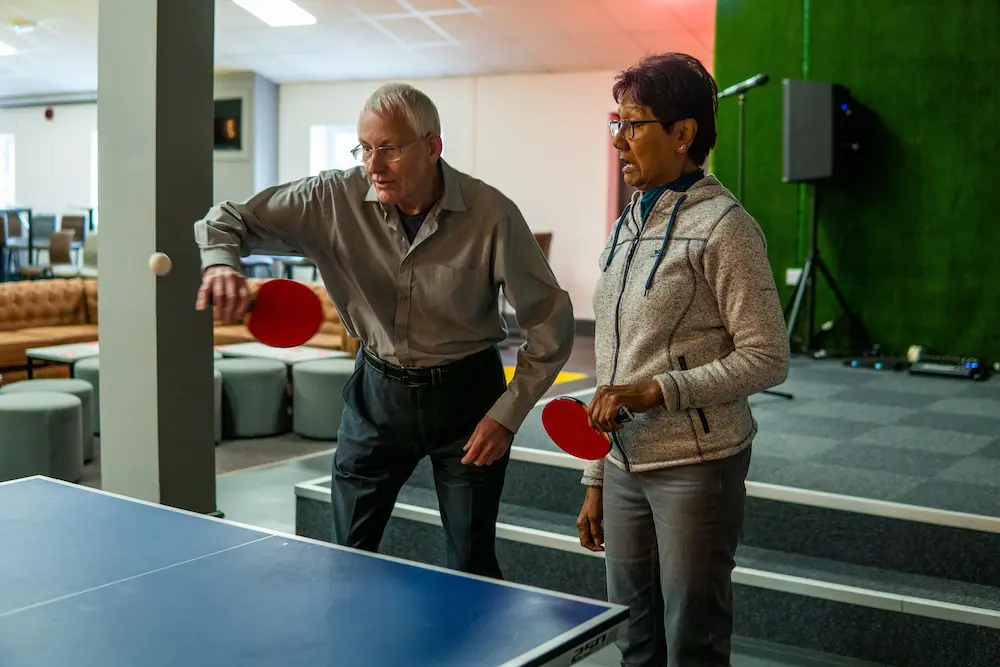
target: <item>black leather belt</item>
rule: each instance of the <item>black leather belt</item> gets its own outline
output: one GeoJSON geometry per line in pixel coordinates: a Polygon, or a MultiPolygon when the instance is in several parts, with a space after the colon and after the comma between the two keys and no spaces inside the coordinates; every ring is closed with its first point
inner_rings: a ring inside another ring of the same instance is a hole
{"type": "Polygon", "coordinates": [[[453,362],[431,367],[402,367],[382,360],[362,346],[362,355],[365,362],[374,369],[387,378],[398,381],[408,386],[437,386],[452,376],[470,370],[480,364],[491,355],[496,355],[495,348],[490,348],[473,354],[468,357],[453,362]]]}

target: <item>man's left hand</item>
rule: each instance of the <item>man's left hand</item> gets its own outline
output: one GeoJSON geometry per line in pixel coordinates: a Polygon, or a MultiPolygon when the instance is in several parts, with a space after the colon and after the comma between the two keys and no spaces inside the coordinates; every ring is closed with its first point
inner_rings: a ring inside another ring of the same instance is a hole
{"type": "Polygon", "coordinates": [[[503,456],[511,444],[514,434],[508,429],[490,416],[485,416],[479,423],[463,450],[467,452],[461,462],[465,464],[473,464],[479,466],[490,465],[503,456]]]}
{"type": "Polygon", "coordinates": [[[595,395],[588,407],[588,415],[591,428],[603,432],[613,432],[621,429],[623,425],[615,421],[620,409],[626,407],[635,413],[644,412],[658,405],[662,405],[664,399],[659,385],[654,379],[625,385],[603,385],[597,388],[595,395]]]}

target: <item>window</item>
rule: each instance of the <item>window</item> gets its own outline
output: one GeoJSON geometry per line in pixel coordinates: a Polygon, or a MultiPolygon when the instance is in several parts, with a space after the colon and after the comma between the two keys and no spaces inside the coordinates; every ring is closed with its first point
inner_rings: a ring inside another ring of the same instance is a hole
{"type": "Polygon", "coordinates": [[[12,208],[17,205],[15,191],[16,180],[15,175],[15,138],[13,134],[0,134],[0,208],[12,208]]]}
{"type": "Polygon", "coordinates": [[[324,170],[333,169],[348,169],[362,163],[354,158],[351,152],[359,143],[356,127],[350,126],[316,125],[310,127],[310,141],[309,156],[310,166],[309,175],[314,176],[324,170]]]}
{"type": "Polygon", "coordinates": [[[358,138],[356,128],[349,126],[334,126],[318,125],[310,127],[310,140],[309,157],[310,163],[309,174],[314,176],[325,170],[334,169],[348,169],[362,163],[353,157],[351,150],[358,145],[358,138]]]}

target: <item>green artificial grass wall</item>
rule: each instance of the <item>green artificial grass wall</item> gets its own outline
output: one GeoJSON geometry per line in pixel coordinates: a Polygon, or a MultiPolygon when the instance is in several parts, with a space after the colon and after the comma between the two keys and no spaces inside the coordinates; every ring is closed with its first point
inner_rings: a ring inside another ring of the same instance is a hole
{"type": "MultiPolygon", "coordinates": [[[[717,0],[715,74],[720,89],[759,73],[768,73],[771,82],[746,94],[744,203],[768,236],[770,260],[786,304],[793,288],[784,285],[786,268],[802,266],[809,243],[807,219],[809,204],[800,185],[782,183],[781,79],[797,77],[842,84],[879,119],[881,141],[876,153],[859,169],[819,188],[819,250],[871,339],[887,352],[903,354],[914,343],[943,354],[1000,357],[1000,94],[1000,4],[995,0],[957,0],[949,5],[917,0],[717,0]]],[[[719,100],[720,137],[712,163],[714,172],[735,193],[737,179],[737,98],[719,100]]],[[[816,326],[839,315],[836,300],[820,280],[816,326]]]]}

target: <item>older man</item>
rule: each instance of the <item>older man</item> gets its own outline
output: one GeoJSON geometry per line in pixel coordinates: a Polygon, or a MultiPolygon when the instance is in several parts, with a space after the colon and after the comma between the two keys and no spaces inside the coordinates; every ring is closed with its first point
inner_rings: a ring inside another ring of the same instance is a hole
{"type": "Polygon", "coordinates": [[[436,107],[426,95],[409,85],[393,84],[379,87],[365,103],[358,124],[360,144],[353,152],[364,166],[330,171],[264,190],[242,203],[220,203],[194,225],[205,271],[196,308],[207,309],[210,294],[226,318],[240,318],[247,310],[249,293],[240,271],[240,257],[252,254],[299,254],[314,261],[347,329],[363,341],[354,372],[344,392],[345,405],[333,466],[332,493],[334,542],[370,551],[377,550],[400,488],[424,456],[430,456],[447,543],[449,568],[501,578],[494,548],[496,519],[513,435],[538,398],[550,387],[572,349],[574,324],[570,298],[558,284],[516,205],[498,190],[451,167],[443,160],[440,121],[436,107]],[[526,343],[519,349],[515,374],[508,387],[497,346],[507,335],[497,305],[502,288],[526,334],[526,343]]]}

